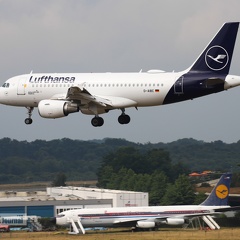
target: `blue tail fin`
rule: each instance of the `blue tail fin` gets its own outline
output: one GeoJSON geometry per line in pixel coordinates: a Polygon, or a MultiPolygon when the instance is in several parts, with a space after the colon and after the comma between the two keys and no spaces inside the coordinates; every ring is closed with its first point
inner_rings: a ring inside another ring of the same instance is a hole
{"type": "Polygon", "coordinates": [[[214,72],[220,74],[228,74],[231,63],[235,42],[239,26],[239,22],[234,22],[230,23],[225,23],[213,39],[205,49],[199,57],[190,68],[190,72],[202,72],[200,71],[214,72]]]}
{"type": "Polygon", "coordinates": [[[231,173],[226,173],[222,175],[219,181],[214,188],[211,193],[206,200],[202,203],[199,205],[210,206],[227,206],[228,204],[228,198],[229,194],[230,186],[232,175],[231,173]]]}

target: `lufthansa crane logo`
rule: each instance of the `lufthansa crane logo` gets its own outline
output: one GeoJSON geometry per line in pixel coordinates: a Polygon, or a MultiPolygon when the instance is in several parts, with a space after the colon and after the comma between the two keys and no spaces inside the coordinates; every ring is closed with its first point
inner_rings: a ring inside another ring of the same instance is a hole
{"type": "Polygon", "coordinates": [[[226,185],[222,185],[224,184],[220,185],[216,188],[216,194],[218,198],[223,199],[227,197],[228,195],[228,187],[227,189],[226,185]]]}
{"type": "Polygon", "coordinates": [[[228,63],[229,59],[229,57],[227,52],[223,47],[219,46],[215,45],[217,46],[212,46],[212,47],[208,49],[205,55],[205,61],[207,65],[211,70],[218,71],[224,69],[228,63]]]}

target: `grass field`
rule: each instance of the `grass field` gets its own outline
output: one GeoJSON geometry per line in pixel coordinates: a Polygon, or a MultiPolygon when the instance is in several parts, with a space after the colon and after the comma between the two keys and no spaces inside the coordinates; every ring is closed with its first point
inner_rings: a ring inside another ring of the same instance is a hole
{"type": "Polygon", "coordinates": [[[72,239],[97,240],[167,240],[197,240],[201,239],[214,240],[219,240],[240,239],[240,228],[223,228],[225,229],[208,231],[197,230],[162,229],[158,231],[146,232],[138,232],[122,231],[116,230],[114,231],[88,232],[84,235],[70,235],[65,232],[20,232],[0,233],[0,239],[23,240],[68,240],[72,239]]]}

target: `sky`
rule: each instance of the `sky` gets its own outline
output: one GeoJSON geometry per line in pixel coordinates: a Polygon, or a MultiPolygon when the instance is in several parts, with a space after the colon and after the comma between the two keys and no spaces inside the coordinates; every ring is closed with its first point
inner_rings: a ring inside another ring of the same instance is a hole
{"type": "MultiPolygon", "coordinates": [[[[240,21],[240,0],[204,0],[200,1],[184,0],[123,0],[119,1],[109,0],[50,0],[46,1],[36,0],[0,0],[0,84],[4,83],[9,77],[32,72],[49,73],[64,72],[68,73],[83,72],[132,72],[147,71],[151,69],[158,69],[166,71],[180,71],[189,67],[195,60],[224,23],[232,21],[240,21]]],[[[122,111],[115,110],[103,115],[104,123],[102,127],[94,128],[91,124],[91,116],[75,113],[60,119],[44,119],[39,116],[37,109],[33,109],[33,125],[25,125],[24,120],[27,116],[26,108],[0,105],[0,138],[7,137],[13,139],[31,141],[38,139],[48,140],[66,138],[82,140],[87,140],[109,138],[123,138],[130,141],[142,143],[172,142],[184,138],[192,138],[209,142],[220,140],[227,143],[237,142],[240,138],[240,87],[230,90],[189,101],[168,105],[135,109],[127,109],[126,113],[130,115],[132,121],[127,125],[120,125],[117,120],[122,111]]],[[[240,36],[236,42],[230,73],[240,75],[240,36]]]]}

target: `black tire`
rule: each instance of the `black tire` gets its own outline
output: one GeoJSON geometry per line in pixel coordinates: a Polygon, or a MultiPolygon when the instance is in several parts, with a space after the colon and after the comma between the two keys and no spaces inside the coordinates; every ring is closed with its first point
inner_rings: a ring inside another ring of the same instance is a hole
{"type": "Polygon", "coordinates": [[[25,120],[25,124],[30,125],[28,124],[32,124],[33,120],[30,118],[26,118],[25,120]]]}
{"type": "Polygon", "coordinates": [[[121,124],[128,124],[130,121],[130,116],[128,115],[123,115],[123,114],[118,117],[118,122],[121,124]]]}
{"type": "Polygon", "coordinates": [[[95,117],[91,120],[91,124],[95,127],[99,127],[103,125],[104,123],[104,122],[103,118],[99,117],[95,117]]]}

